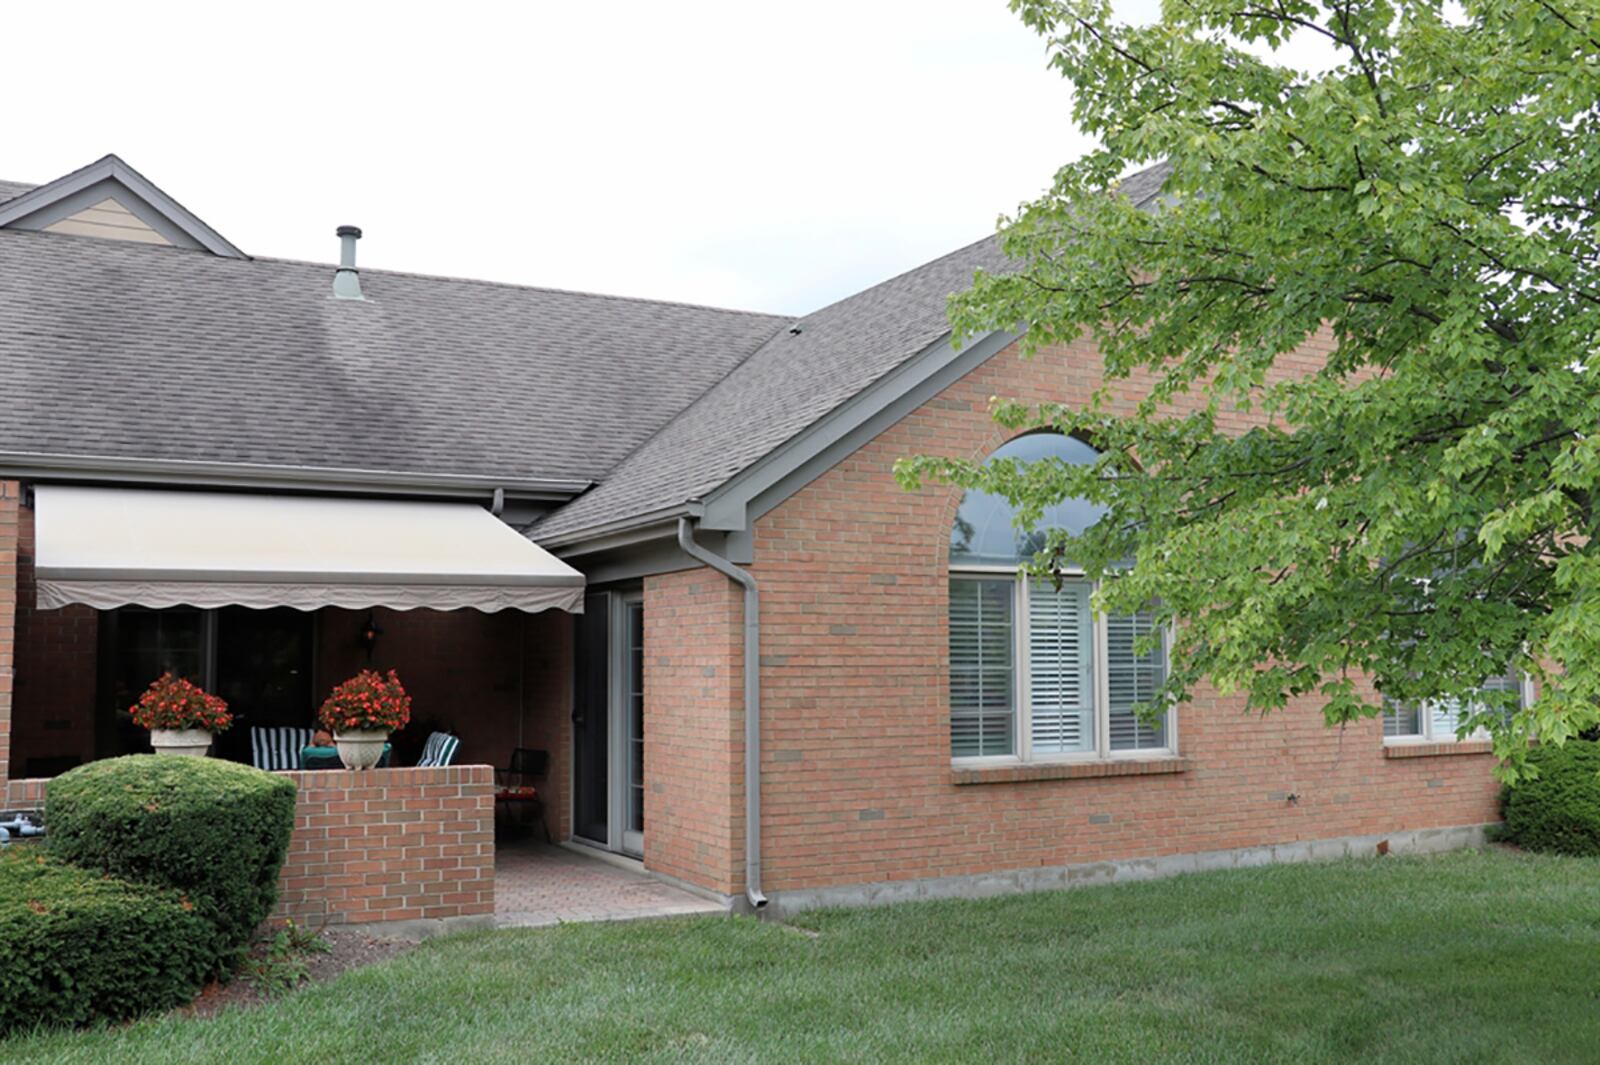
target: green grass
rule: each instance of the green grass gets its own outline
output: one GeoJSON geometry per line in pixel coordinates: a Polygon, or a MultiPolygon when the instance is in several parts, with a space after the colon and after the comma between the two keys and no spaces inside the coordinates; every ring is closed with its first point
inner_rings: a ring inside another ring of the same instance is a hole
{"type": "Polygon", "coordinates": [[[628,1061],[992,1061],[1531,1062],[1600,1061],[1600,860],[1551,858],[1491,851],[1201,874],[1164,881],[972,902],[948,902],[802,915],[792,926],[717,918],[470,934],[436,940],[395,961],[350,973],[260,1009],[228,1011],[213,1019],[159,1018],[114,1030],[42,1033],[0,1042],[0,1061],[161,1062],[628,1061]]]}

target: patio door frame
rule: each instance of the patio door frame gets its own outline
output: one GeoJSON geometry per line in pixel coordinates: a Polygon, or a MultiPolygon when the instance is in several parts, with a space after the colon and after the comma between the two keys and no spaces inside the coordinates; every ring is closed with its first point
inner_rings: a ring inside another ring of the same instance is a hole
{"type": "MultiPolygon", "coordinates": [[[[642,712],[636,730],[632,704],[636,693],[642,702],[642,660],[637,678],[634,674],[631,622],[634,610],[643,611],[643,589],[611,593],[609,660],[610,763],[608,807],[611,849],[641,859],[644,851],[642,812],[638,824],[634,823],[631,794],[633,790],[632,757],[643,758],[642,712]]],[[[639,790],[643,791],[643,776],[641,770],[639,790]]],[[[642,615],[640,640],[642,658],[642,615]]]]}
{"type": "MultiPolygon", "coordinates": [[[[580,654],[604,656],[605,777],[604,792],[605,812],[603,838],[581,832],[580,797],[583,752],[579,748],[580,738],[575,732],[572,767],[572,821],[575,839],[613,852],[637,858],[643,857],[643,825],[633,823],[631,756],[636,753],[642,757],[642,736],[636,736],[633,708],[634,696],[644,694],[637,688],[633,668],[631,623],[635,612],[643,609],[643,590],[637,587],[590,592],[590,599],[602,601],[607,618],[596,630],[604,635],[604,647],[580,646],[580,654]]],[[[582,715],[595,711],[598,700],[585,706],[575,705],[574,720],[581,726],[582,715]]],[[[580,673],[586,664],[580,660],[574,664],[580,673]]],[[[592,823],[598,828],[602,819],[595,817],[592,823]]]]}

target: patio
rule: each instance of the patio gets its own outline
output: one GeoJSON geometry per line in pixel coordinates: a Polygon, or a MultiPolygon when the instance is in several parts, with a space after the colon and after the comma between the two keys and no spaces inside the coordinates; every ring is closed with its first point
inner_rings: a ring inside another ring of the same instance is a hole
{"type": "Polygon", "coordinates": [[[722,904],[669,883],[647,872],[568,847],[538,843],[531,840],[499,843],[495,856],[495,923],[502,927],[539,927],[571,922],[623,921],[672,916],[720,914],[728,912],[722,904]]]}

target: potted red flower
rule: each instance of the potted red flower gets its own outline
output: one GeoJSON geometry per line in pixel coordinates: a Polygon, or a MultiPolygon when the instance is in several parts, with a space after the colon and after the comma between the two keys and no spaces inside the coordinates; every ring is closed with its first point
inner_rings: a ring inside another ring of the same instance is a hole
{"type": "Polygon", "coordinates": [[[169,672],[155,680],[129,711],[137,724],[150,730],[152,746],[158,754],[204,756],[210,747],[214,734],[225,730],[232,725],[232,716],[225,701],[219,697],[205,692],[194,684],[169,672]]]}
{"type": "Polygon", "coordinates": [[[380,760],[390,732],[403,728],[409,722],[411,701],[394,670],[382,675],[370,670],[365,670],[335,687],[320,709],[319,719],[323,726],[332,731],[340,758],[348,769],[371,768],[380,760]]]}

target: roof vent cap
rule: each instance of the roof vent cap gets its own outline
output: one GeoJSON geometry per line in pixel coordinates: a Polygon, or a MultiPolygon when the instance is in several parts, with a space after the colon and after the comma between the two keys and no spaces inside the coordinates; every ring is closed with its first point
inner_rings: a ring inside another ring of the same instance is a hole
{"type": "Polygon", "coordinates": [[[333,285],[334,298],[345,299],[362,299],[363,297],[356,265],[356,243],[362,235],[361,228],[350,225],[340,225],[335,232],[341,243],[340,264],[335,274],[333,285]]]}

